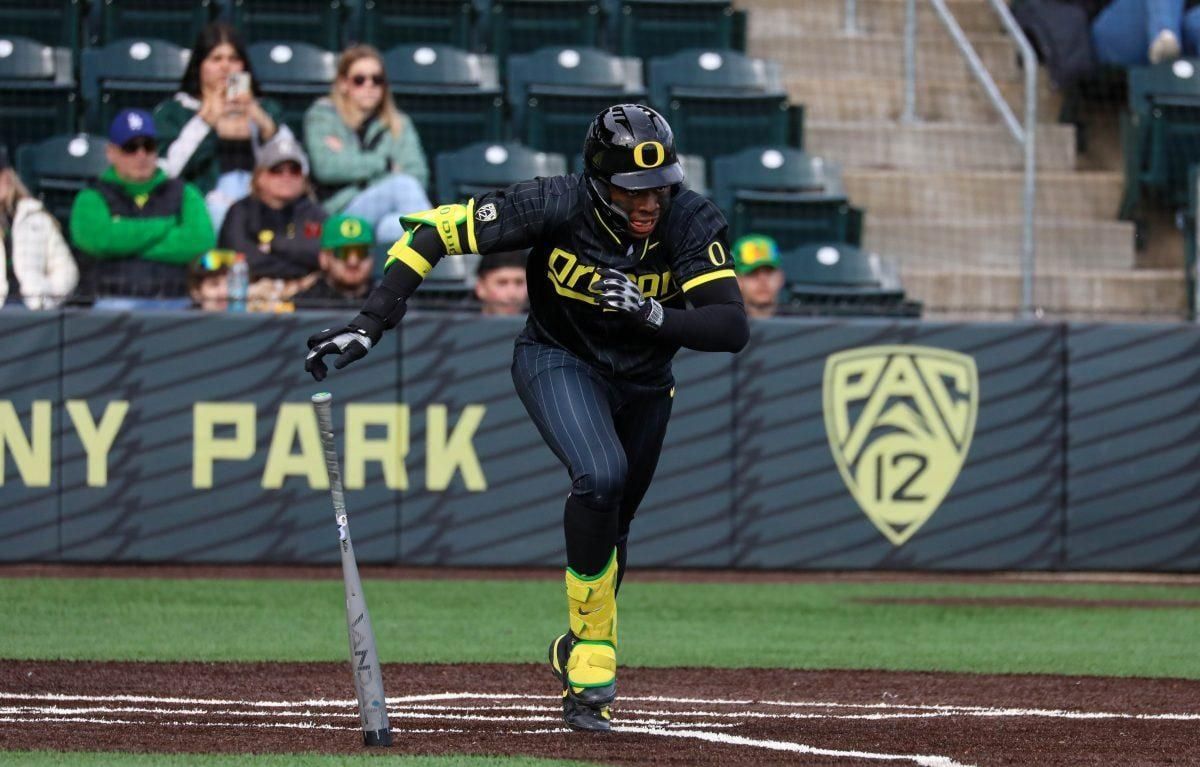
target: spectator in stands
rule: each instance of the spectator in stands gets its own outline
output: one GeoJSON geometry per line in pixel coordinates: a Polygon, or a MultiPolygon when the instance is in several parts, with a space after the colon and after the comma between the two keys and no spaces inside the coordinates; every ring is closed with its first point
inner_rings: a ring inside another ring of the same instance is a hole
{"type": "Polygon", "coordinates": [[[9,163],[6,149],[0,145],[0,306],[48,309],[58,306],[74,289],[78,280],[78,269],[55,218],[31,195],[9,163]]]}
{"type": "Polygon", "coordinates": [[[1182,54],[1197,56],[1200,40],[1200,7],[1192,0],[1125,0],[1114,0],[1104,5],[1091,23],[1092,42],[1096,57],[1102,63],[1129,67],[1174,60],[1182,54]]]}
{"type": "Polygon", "coordinates": [[[220,232],[219,246],[246,255],[252,281],[251,298],[262,301],[288,301],[295,294],[308,288],[318,279],[320,241],[322,224],[327,217],[325,210],[313,200],[308,179],[309,161],[299,144],[290,133],[283,133],[261,147],[252,180],[251,194],[231,207],[220,232]]]}
{"type": "Polygon", "coordinates": [[[321,237],[320,264],[323,277],[307,290],[297,295],[294,300],[296,308],[355,308],[360,305],[375,284],[372,276],[373,264],[370,248],[374,242],[374,234],[370,223],[364,219],[351,216],[338,215],[326,220],[321,237]]]}
{"type": "Polygon", "coordinates": [[[304,143],[313,161],[319,196],[330,213],[342,213],[365,219],[372,223],[379,242],[390,245],[403,235],[399,215],[432,208],[425,191],[429,176],[427,164],[418,134],[410,118],[396,108],[388,88],[381,56],[372,46],[356,45],[341,53],[330,95],[315,102],[306,113],[304,120],[304,143]]]}
{"type": "MultiPolygon", "coordinates": [[[[187,263],[214,246],[214,232],[201,194],[194,186],[166,175],[157,165],[157,129],[149,112],[129,108],[119,113],[110,127],[106,156],[111,164],[94,187],[83,190],[76,197],[70,214],[69,229],[74,246],[92,260],[85,287],[94,295],[140,297],[180,297],[185,296],[187,263]]],[[[117,303],[111,306],[134,307],[136,303],[117,303]]]]}
{"type": "Polygon", "coordinates": [[[785,281],[777,246],[773,238],[763,235],[748,235],[738,239],[733,246],[733,258],[738,282],[748,317],[761,319],[775,316],[778,306],[778,298],[785,281]]]}
{"type": "Polygon", "coordinates": [[[475,295],[480,303],[482,314],[486,316],[508,316],[521,314],[526,311],[527,297],[526,265],[528,250],[520,250],[494,253],[482,256],[477,267],[477,278],[474,288],[475,295]]]}
{"type": "Polygon", "coordinates": [[[221,249],[213,249],[194,260],[188,267],[188,290],[194,308],[204,311],[227,311],[229,295],[228,286],[228,274],[237,254],[233,251],[221,249]]]}
{"type": "Polygon", "coordinates": [[[275,101],[261,98],[260,86],[253,76],[244,45],[235,29],[224,22],[214,22],[203,29],[198,36],[179,90],[172,99],[158,105],[154,113],[160,129],[163,166],[168,174],[194,183],[205,195],[214,227],[219,230],[228,207],[248,193],[257,148],[281,131],[281,108],[275,101]],[[248,85],[239,73],[250,76],[248,85]]]}

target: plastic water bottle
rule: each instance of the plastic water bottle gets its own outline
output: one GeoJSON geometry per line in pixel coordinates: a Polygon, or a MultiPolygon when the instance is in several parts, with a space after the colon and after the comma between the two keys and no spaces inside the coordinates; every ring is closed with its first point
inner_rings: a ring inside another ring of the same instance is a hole
{"type": "Polygon", "coordinates": [[[244,254],[238,253],[228,275],[228,310],[234,312],[245,312],[246,308],[249,280],[248,266],[244,254]]]}

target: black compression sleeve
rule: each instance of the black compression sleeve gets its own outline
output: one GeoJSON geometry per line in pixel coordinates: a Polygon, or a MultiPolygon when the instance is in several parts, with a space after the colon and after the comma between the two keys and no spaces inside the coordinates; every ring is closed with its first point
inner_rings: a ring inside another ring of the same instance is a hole
{"type": "Polygon", "coordinates": [[[724,278],[711,281],[699,286],[688,292],[687,297],[693,308],[684,310],[664,308],[664,319],[661,327],[655,334],[656,339],[698,351],[719,351],[738,352],[745,346],[749,338],[749,327],[741,294],[735,279],[724,278]]]}
{"type": "MultiPolygon", "coordinates": [[[[392,264],[386,271],[382,282],[372,290],[358,316],[351,322],[351,326],[365,330],[372,341],[377,342],[385,329],[395,328],[407,310],[407,300],[421,284],[424,277],[407,263],[400,261],[392,264]]],[[[445,252],[445,248],[437,234],[431,227],[421,226],[414,232],[410,247],[424,258],[431,266],[435,266],[445,252]]]]}

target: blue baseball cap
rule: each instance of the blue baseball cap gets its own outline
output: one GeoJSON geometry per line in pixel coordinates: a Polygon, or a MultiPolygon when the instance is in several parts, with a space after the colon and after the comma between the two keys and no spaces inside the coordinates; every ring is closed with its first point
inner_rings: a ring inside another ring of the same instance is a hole
{"type": "Polygon", "coordinates": [[[143,137],[157,139],[156,129],[152,116],[146,111],[138,109],[125,109],[118,113],[112,122],[109,133],[109,140],[114,144],[121,146],[136,138],[143,137]]]}

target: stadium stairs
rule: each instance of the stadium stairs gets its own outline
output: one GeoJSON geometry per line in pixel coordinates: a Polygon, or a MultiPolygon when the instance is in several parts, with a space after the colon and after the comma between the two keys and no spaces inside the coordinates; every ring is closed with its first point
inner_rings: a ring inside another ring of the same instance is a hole
{"type": "MultiPolygon", "coordinates": [[[[1002,318],[1018,311],[1020,290],[1022,154],[929,4],[919,0],[917,123],[902,123],[904,0],[859,0],[859,34],[844,34],[844,0],[738,0],[737,5],[749,11],[748,49],[751,54],[781,61],[791,99],[806,106],[806,151],[842,163],[850,199],[866,209],[865,246],[898,263],[907,294],[925,303],[927,317],[1002,318]]],[[[1186,308],[1181,246],[1172,257],[1138,258],[1133,224],[1116,219],[1122,184],[1119,160],[1098,162],[1077,156],[1075,127],[1057,123],[1059,96],[1043,77],[1039,92],[1037,261],[1035,295],[1048,317],[1095,319],[1178,319],[1186,308]]],[[[1024,112],[1023,77],[1014,47],[985,0],[950,0],[950,6],[1020,120],[1024,112]]]]}

